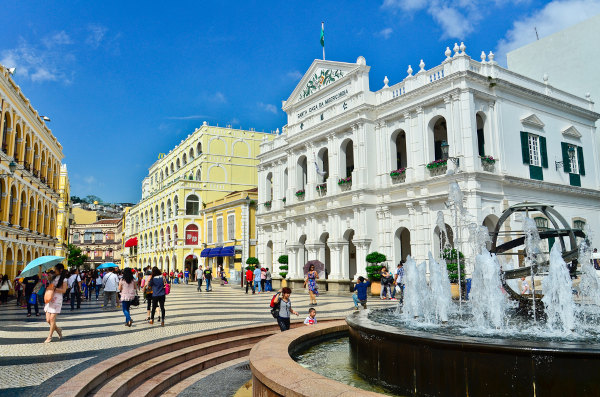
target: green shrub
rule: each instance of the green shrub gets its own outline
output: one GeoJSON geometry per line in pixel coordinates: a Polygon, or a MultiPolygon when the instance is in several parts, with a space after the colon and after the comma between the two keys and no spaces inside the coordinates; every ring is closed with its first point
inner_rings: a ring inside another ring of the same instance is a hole
{"type": "Polygon", "coordinates": [[[446,261],[448,274],[451,283],[458,283],[458,258],[460,258],[461,284],[465,282],[465,262],[463,253],[455,249],[444,249],[442,256],[445,261],[446,261]]]}
{"type": "Polygon", "coordinates": [[[278,263],[287,265],[288,263],[288,255],[280,255],[278,259],[278,263]]]}
{"type": "Polygon", "coordinates": [[[384,265],[378,265],[387,260],[386,256],[382,254],[375,251],[371,253],[366,256],[366,260],[370,265],[366,266],[367,275],[370,280],[377,281],[381,280],[381,270],[384,265]]]}

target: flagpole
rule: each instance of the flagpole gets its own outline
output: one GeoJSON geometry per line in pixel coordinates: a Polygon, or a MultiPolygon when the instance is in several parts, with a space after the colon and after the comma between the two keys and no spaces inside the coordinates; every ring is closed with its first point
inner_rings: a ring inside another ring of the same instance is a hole
{"type": "MultiPolygon", "coordinates": [[[[325,60],[325,53],[324,38],[323,40],[323,44],[322,48],[323,52],[323,60],[325,60]]],[[[324,22],[322,22],[322,33],[324,37],[324,22]]]]}

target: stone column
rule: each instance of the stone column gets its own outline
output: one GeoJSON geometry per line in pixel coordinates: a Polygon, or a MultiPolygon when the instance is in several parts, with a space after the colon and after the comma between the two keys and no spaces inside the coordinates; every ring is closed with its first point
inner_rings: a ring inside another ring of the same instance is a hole
{"type": "Polygon", "coordinates": [[[354,240],[353,242],[356,247],[356,257],[357,271],[355,275],[351,275],[353,279],[357,279],[360,276],[367,277],[366,270],[367,263],[366,260],[366,256],[369,252],[370,245],[372,240],[370,239],[362,239],[360,240],[354,240]]]}

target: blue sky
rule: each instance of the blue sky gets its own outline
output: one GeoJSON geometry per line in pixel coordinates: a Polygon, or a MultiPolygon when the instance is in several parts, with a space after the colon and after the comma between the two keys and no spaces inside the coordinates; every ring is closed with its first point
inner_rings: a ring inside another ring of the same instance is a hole
{"type": "Polygon", "coordinates": [[[51,118],[50,127],[63,146],[74,196],[94,194],[110,202],[137,202],[141,195],[141,182],[159,152],[167,152],[206,120],[212,125],[224,125],[268,131],[280,128],[287,122],[281,106],[313,60],[322,56],[319,38],[321,21],[325,21],[326,55],[329,60],[354,62],[359,55],[364,56],[371,67],[370,82],[372,91],[381,88],[384,75],[388,76],[390,85],[404,79],[409,63],[415,69],[422,58],[427,69],[441,63],[445,47],[464,40],[469,55],[478,60],[482,50],[498,53],[498,61],[504,65],[506,52],[535,40],[534,25],[541,38],[600,12],[600,0],[537,1],[533,0],[410,0],[287,2],[239,1],[195,1],[161,2],[148,0],[143,2],[105,1],[17,1],[4,3],[0,28],[0,64],[17,68],[14,78],[39,112],[51,118]]]}

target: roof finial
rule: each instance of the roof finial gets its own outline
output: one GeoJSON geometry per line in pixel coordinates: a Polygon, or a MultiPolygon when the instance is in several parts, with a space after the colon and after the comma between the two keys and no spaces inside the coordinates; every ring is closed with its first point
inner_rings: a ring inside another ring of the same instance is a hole
{"type": "Polygon", "coordinates": [[[422,58],[419,65],[420,69],[419,73],[420,72],[424,71],[425,64],[422,58]]]}
{"type": "Polygon", "coordinates": [[[455,52],[454,56],[458,55],[459,49],[459,47],[457,43],[456,42],[453,48],[454,54],[455,52]]]}
{"type": "Polygon", "coordinates": [[[460,48],[461,54],[463,54],[464,56],[466,47],[464,44],[464,42],[461,42],[461,44],[459,48],[460,48]]]}
{"type": "Polygon", "coordinates": [[[383,81],[384,83],[384,88],[387,88],[388,86],[389,80],[387,76],[386,75],[383,81]]]}
{"type": "Polygon", "coordinates": [[[445,53],[444,53],[446,57],[446,59],[450,59],[452,53],[450,49],[448,48],[450,47],[446,47],[445,53]]]}
{"type": "Polygon", "coordinates": [[[412,65],[409,65],[407,70],[408,76],[412,76],[413,70],[411,66],[412,65]]]}
{"type": "Polygon", "coordinates": [[[481,54],[481,62],[484,63],[485,63],[486,59],[486,55],[484,51],[482,51],[481,54]]]}

